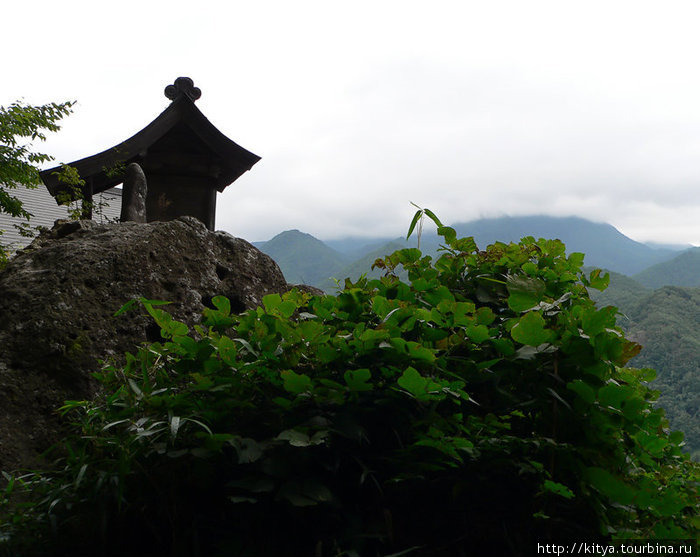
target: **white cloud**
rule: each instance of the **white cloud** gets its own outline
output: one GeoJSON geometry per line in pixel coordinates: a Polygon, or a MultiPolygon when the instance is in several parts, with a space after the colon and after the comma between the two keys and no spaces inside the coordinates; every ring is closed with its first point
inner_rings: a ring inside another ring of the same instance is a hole
{"type": "Polygon", "coordinates": [[[0,105],[21,97],[35,103],[78,98],[76,112],[44,147],[64,163],[102,150],[136,133],[168,105],[161,90],[178,75],[190,75],[204,93],[198,105],[220,130],[264,159],[219,198],[217,225],[252,240],[265,239],[286,228],[299,228],[325,239],[345,235],[402,235],[412,214],[409,200],[434,209],[446,222],[492,215],[539,213],[577,215],[613,223],[637,239],[700,243],[700,220],[693,201],[700,179],[700,76],[695,69],[700,40],[695,28],[700,9],[694,2],[617,1],[613,2],[510,1],[358,2],[342,4],[317,1],[223,2],[204,0],[197,3],[127,0],[106,9],[100,4],[70,0],[62,3],[35,1],[31,15],[17,3],[5,7],[5,43],[16,45],[15,55],[5,57],[0,105]]]}

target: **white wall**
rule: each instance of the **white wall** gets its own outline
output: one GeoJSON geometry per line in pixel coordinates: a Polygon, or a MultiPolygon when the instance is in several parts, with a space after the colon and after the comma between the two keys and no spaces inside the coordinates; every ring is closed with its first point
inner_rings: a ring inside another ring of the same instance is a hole
{"type": "MultiPolygon", "coordinates": [[[[36,189],[31,189],[20,187],[8,190],[10,194],[20,199],[25,209],[33,215],[28,224],[33,227],[42,226],[50,229],[56,220],[68,218],[68,207],[57,204],[44,185],[39,185],[36,189]]],[[[93,220],[99,222],[107,222],[119,218],[121,207],[121,200],[122,190],[116,187],[94,196],[93,201],[96,207],[93,211],[93,220]]],[[[26,220],[12,217],[0,211],[0,229],[4,232],[0,236],[0,244],[11,247],[11,252],[20,249],[29,244],[32,239],[21,236],[14,226],[26,220]]]]}

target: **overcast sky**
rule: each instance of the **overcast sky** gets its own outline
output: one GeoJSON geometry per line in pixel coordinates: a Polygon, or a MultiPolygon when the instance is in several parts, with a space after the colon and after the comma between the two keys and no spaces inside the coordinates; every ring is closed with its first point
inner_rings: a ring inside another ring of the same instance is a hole
{"type": "Polygon", "coordinates": [[[123,0],[119,2],[29,1],[5,3],[0,12],[4,50],[0,81],[0,106],[21,99],[34,104],[75,99],[79,102],[61,131],[39,148],[64,163],[91,155],[123,141],[152,121],[169,103],[162,90],[178,76],[190,76],[203,91],[197,107],[226,135],[263,159],[218,197],[217,227],[254,242],[295,227],[325,240],[351,235],[397,236],[405,233],[414,210],[409,201],[431,208],[446,223],[483,217],[526,214],[575,215],[612,224],[635,240],[700,244],[700,6],[696,1],[440,1],[236,1],[123,0]]]}

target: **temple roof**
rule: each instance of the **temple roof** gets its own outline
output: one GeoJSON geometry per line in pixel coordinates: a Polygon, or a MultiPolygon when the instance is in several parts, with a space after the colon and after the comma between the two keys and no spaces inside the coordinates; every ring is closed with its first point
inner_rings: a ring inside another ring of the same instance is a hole
{"type": "MultiPolygon", "coordinates": [[[[166,175],[208,177],[220,192],[251,168],[260,158],[232,141],[217,129],[193,103],[202,94],[189,78],[178,78],[173,85],[166,86],[165,95],[173,101],[154,121],[126,141],[100,153],[69,163],[87,183],[91,194],[99,193],[121,183],[124,179],[121,174],[115,176],[110,170],[134,162],[140,164],[147,176],[151,172],[166,175]]],[[[62,191],[62,185],[55,174],[61,166],[42,171],[40,175],[49,192],[54,196],[62,191]]]]}

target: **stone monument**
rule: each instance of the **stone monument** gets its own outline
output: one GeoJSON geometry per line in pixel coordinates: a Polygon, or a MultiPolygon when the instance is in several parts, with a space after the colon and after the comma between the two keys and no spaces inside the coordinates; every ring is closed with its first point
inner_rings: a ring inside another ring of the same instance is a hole
{"type": "Polygon", "coordinates": [[[146,204],[147,190],[147,184],[145,175],[138,163],[130,163],[126,169],[123,186],[122,201],[120,220],[122,222],[136,222],[143,223],[147,222],[146,204]]]}

